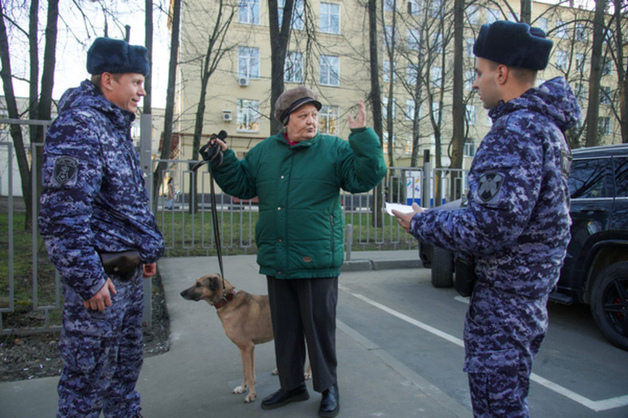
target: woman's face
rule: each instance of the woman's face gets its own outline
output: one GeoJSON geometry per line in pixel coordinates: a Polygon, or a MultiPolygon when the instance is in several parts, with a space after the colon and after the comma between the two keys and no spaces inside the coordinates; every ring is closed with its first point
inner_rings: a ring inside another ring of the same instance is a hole
{"type": "Polygon", "coordinates": [[[317,135],[318,115],[318,110],[314,104],[309,103],[300,107],[290,114],[289,120],[285,127],[288,139],[293,142],[299,142],[313,138],[317,135]]]}

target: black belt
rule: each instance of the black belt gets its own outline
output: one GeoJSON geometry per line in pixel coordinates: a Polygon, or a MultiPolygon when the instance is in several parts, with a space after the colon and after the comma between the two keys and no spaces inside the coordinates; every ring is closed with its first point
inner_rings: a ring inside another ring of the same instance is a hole
{"type": "Polygon", "coordinates": [[[122,251],[124,252],[107,253],[103,252],[99,253],[105,273],[110,274],[115,274],[124,280],[129,280],[134,277],[140,264],[140,256],[137,250],[122,251]]]}

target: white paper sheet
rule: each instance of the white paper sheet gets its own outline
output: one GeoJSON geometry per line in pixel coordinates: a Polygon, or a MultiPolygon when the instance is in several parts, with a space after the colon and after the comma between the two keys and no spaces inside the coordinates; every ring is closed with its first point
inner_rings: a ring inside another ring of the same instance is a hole
{"type": "Polygon", "coordinates": [[[388,214],[392,216],[395,216],[392,212],[393,209],[403,213],[409,213],[414,212],[412,206],[405,205],[385,202],[385,209],[388,214]]]}

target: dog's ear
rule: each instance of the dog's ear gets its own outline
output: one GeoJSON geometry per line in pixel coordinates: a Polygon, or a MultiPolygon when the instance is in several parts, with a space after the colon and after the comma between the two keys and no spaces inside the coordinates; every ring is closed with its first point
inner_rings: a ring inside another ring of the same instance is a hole
{"type": "Polygon", "coordinates": [[[211,290],[215,290],[219,288],[220,286],[219,278],[217,277],[211,277],[209,280],[209,287],[211,290]]]}

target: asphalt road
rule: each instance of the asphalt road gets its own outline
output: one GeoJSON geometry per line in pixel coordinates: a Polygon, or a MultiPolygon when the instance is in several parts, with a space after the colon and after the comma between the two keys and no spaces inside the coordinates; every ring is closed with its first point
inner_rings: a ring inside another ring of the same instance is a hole
{"type": "MultiPolygon", "coordinates": [[[[340,275],[338,318],[344,329],[355,332],[357,338],[365,338],[374,352],[394,367],[407,371],[409,379],[419,385],[433,385],[463,405],[470,406],[466,374],[462,371],[464,356],[462,333],[467,300],[458,296],[454,289],[435,289],[430,284],[430,269],[405,269],[389,271],[372,271],[340,275]]],[[[529,400],[531,417],[628,417],[628,353],[609,344],[597,329],[586,305],[568,306],[549,303],[550,325],[548,333],[534,364],[529,400]]]]}

